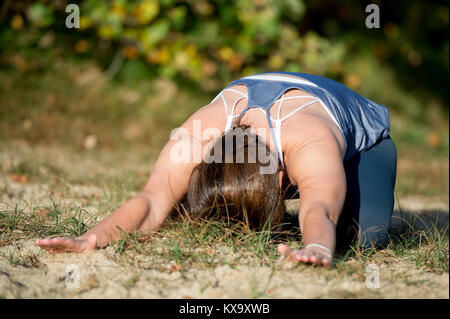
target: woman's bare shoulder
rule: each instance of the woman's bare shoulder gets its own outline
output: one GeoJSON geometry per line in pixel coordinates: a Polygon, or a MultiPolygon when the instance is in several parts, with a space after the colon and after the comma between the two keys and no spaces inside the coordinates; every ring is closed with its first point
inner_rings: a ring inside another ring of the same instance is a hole
{"type": "Polygon", "coordinates": [[[323,145],[324,151],[332,149],[340,154],[340,156],[343,160],[346,150],[346,144],[344,136],[338,127],[328,119],[320,115],[313,112],[309,113],[305,112],[294,121],[286,122],[284,138],[285,149],[284,153],[286,158],[292,157],[291,154],[297,156],[299,152],[307,151],[315,146],[323,145]]]}
{"type": "Polygon", "coordinates": [[[226,122],[226,114],[223,105],[219,104],[221,102],[216,100],[206,105],[201,107],[196,111],[181,125],[189,130],[196,128],[201,127],[202,133],[205,129],[212,128],[217,129],[223,132],[226,122]]]}
{"type": "Polygon", "coordinates": [[[291,130],[286,142],[286,150],[284,154],[287,174],[292,183],[296,185],[304,191],[306,188],[315,189],[322,189],[326,188],[334,190],[342,183],[342,178],[346,176],[342,174],[343,163],[343,159],[345,155],[345,144],[339,140],[338,136],[323,118],[315,116],[307,117],[297,123],[302,128],[298,130],[298,136],[295,136],[295,130],[291,130]]]}

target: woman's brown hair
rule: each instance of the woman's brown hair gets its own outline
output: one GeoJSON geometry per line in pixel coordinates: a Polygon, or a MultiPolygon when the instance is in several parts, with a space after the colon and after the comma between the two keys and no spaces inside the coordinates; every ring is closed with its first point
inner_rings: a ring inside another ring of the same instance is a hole
{"type": "Polygon", "coordinates": [[[187,198],[188,209],[192,216],[209,217],[213,214],[217,217],[244,223],[252,229],[260,229],[264,227],[277,225],[281,222],[285,208],[283,200],[283,192],[279,184],[279,173],[281,169],[278,158],[262,140],[257,135],[250,132],[250,127],[245,125],[236,125],[215,141],[208,155],[193,171],[189,183],[187,198]],[[264,172],[264,168],[275,163],[276,168],[269,172],[264,172]]]}

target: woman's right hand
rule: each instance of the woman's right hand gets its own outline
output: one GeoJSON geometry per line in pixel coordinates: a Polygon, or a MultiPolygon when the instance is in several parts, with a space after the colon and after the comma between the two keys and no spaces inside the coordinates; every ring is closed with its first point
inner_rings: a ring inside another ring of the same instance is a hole
{"type": "Polygon", "coordinates": [[[61,237],[50,239],[40,239],[35,241],[35,245],[51,253],[72,252],[76,253],[80,253],[86,251],[93,250],[97,249],[97,236],[94,234],[87,236],[87,239],[79,238],[73,238],[61,237]]]}

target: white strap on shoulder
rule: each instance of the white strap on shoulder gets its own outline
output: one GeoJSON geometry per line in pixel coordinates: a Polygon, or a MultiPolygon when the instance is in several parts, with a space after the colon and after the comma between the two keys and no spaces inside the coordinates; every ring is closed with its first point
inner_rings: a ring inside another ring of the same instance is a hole
{"type": "Polygon", "coordinates": [[[297,112],[306,107],[319,101],[317,99],[313,99],[315,100],[306,103],[297,108],[281,119],[279,120],[283,121],[287,119],[297,112]]]}
{"type": "Polygon", "coordinates": [[[232,88],[227,88],[223,90],[212,100],[212,104],[216,99],[220,97],[224,105],[225,111],[225,113],[227,117],[227,119],[225,127],[225,131],[226,131],[231,127],[233,120],[236,116],[234,113],[235,108],[238,102],[243,99],[249,97],[245,94],[237,90],[231,89],[232,88]],[[241,95],[241,97],[237,98],[233,103],[230,114],[229,115],[228,109],[228,105],[225,98],[224,93],[226,91],[231,91],[237,93],[241,95]]]}
{"type": "Polygon", "coordinates": [[[282,167],[284,167],[284,163],[282,150],[281,137],[281,125],[282,121],[280,118],[281,109],[283,102],[285,99],[284,92],[283,94],[279,100],[279,102],[277,114],[277,118],[275,121],[275,134],[276,144],[278,148],[278,152],[280,161],[281,161],[282,167]]]}
{"type": "MultiPolygon", "coordinates": [[[[286,98],[284,92],[281,97],[274,102],[279,104],[278,105],[277,115],[276,119],[272,118],[268,113],[269,119],[275,123],[275,140],[280,160],[283,167],[284,167],[283,155],[282,151],[281,142],[281,126],[282,122],[290,117],[297,112],[306,107],[312,104],[321,101],[314,96],[308,95],[302,95],[287,97],[286,98]],[[297,108],[281,119],[281,109],[283,102],[287,100],[295,99],[298,98],[312,98],[313,100],[302,105],[297,108]]],[[[248,98],[248,94],[239,91],[231,88],[225,88],[213,99],[211,103],[213,103],[216,99],[220,97],[224,105],[225,111],[227,118],[225,127],[225,131],[230,129],[234,119],[238,116],[233,113],[238,102],[245,98],[248,98]],[[230,91],[236,93],[240,95],[233,103],[230,114],[228,112],[228,105],[225,98],[224,93],[226,91],[230,91]]],[[[255,108],[247,111],[247,113],[258,109],[264,113],[265,113],[263,109],[259,108],[255,108]]]]}

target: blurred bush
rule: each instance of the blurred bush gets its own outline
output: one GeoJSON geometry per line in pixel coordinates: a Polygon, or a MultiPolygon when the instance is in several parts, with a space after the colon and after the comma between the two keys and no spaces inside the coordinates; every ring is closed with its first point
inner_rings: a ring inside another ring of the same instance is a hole
{"type": "Polygon", "coordinates": [[[184,79],[199,85],[204,91],[216,91],[236,77],[253,73],[277,70],[315,73],[333,78],[395,110],[417,118],[423,115],[429,107],[447,110],[448,100],[448,4],[444,1],[370,1],[380,5],[382,25],[381,29],[366,29],[365,24],[367,1],[295,0],[117,0],[101,1],[91,0],[77,1],[55,0],[4,0],[0,14],[0,45],[9,57],[6,61],[25,71],[27,67],[13,52],[23,52],[28,47],[36,47],[41,50],[59,50],[59,55],[98,59],[108,76],[113,77],[120,71],[127,79],[137,75],[184,79]],[[66,6],[70,3],[78,4],[81,12],[80,29],[65,28],[66,6]]]}

